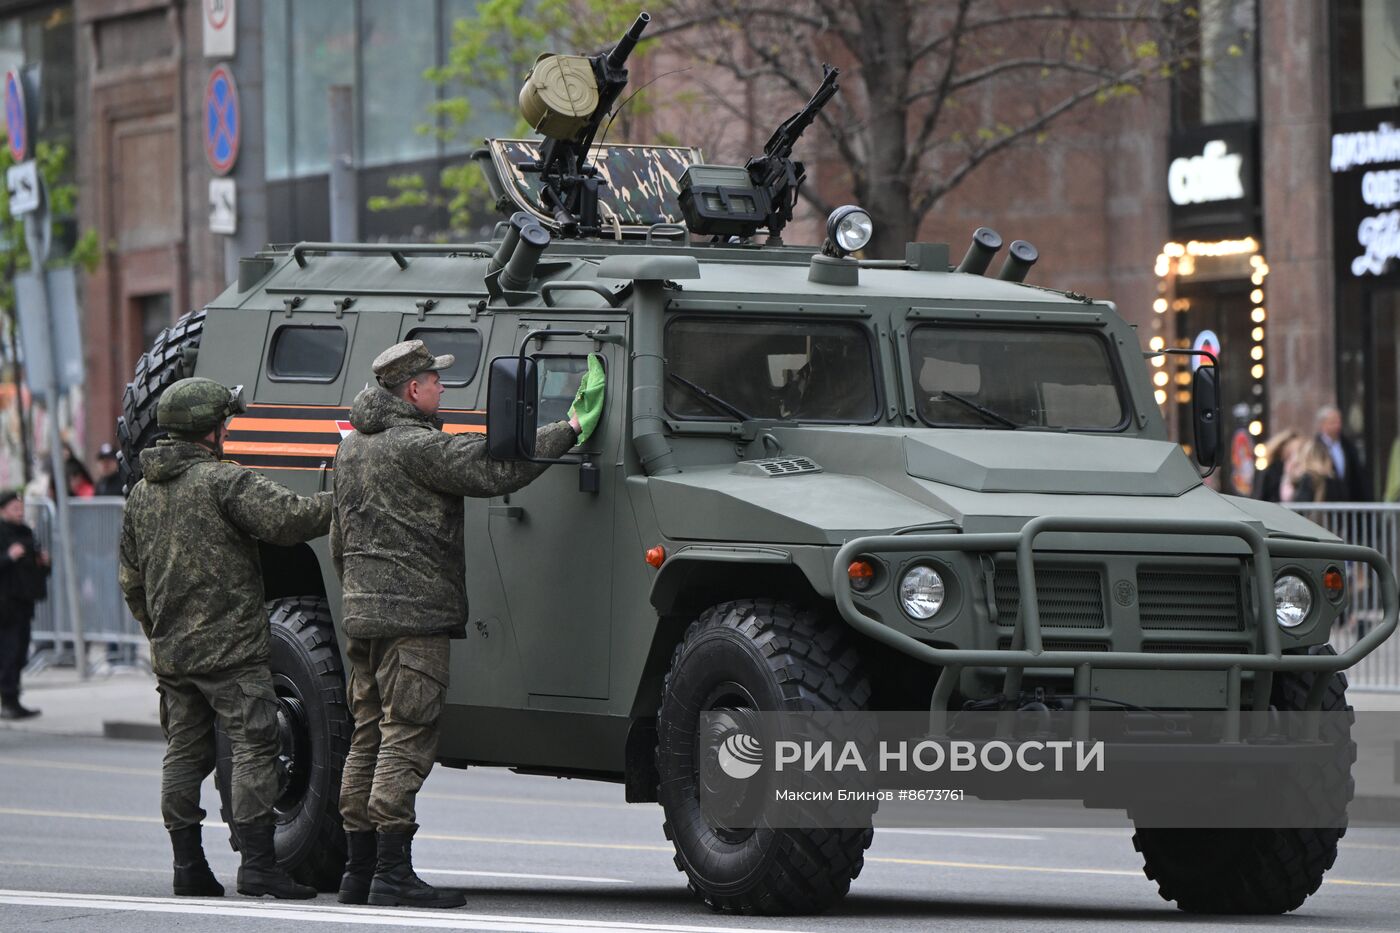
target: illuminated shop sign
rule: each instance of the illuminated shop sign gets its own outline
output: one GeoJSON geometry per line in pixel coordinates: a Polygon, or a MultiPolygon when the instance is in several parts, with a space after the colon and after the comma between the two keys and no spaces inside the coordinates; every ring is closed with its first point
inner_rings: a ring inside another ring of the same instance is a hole
{"type": "Polygon", "coordinates": [[[1255,124],[1216,125],[1173,135],[1170,141],[1167,180],[1171,227],[1174,236],[1216,239],[1247,236],[1258,232],[1258,210],[1255,124]]]}
{"type": "Polygon", "coordinates": [[[1339,278],[1400,280],[1400,108],[1387,108],[1350,114],[1338,114],[1334,119],[1330,163],[1333,178],[1335,249],[1339,278]]]}

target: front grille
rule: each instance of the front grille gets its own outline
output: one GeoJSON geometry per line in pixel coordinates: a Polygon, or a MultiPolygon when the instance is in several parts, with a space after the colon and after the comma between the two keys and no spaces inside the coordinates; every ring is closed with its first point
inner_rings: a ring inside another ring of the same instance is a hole
{"type": "MultiPolygon", "coordinates": [[[[1092,568],[1037,567],[1035,572],[1041,628],[1103,629],[1106,624],[1101,570],[1092,568]]],[[[1020,608],[1020,594],[1015,562],[999,561],[995,567],[995,597],[1000,625],[1011,625],[1017,620],[1020,608]]]]}
{"type": "Polygon", "coordinates": [[[1139,610],[1142,629],[1149,630],[1243,631],[1246,617],[1241,574],[1236,570],[1154,570],[1140,569],[1137,576],[1139,593],[1139,610]]]}
{"type": "MultiPolygon", "coordinates": [[[[1086,651],[1101,652],[1108,651],[1110,647],[1106,642],[1067,638],[1047,638],[1042,640],[1042,647],[1044,651],[1086,651]]],[[[998,650],[1011,650],[1012,640],[1011,636],[1001,636],[998,640],[998,650]]]]}
{"type": "Polygon", "coordinates": [[[1205,653],[1228,654],[1243,654],[1250,653],[1251,648],[1248,644],[1233,643],[1186,642],[1145,642],[1141,649],[1147,653],[1205,653]]]}

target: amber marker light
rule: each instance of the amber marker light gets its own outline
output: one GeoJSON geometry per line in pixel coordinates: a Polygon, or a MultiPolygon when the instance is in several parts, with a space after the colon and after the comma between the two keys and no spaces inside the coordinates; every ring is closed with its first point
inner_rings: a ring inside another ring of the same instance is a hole
{"type": "Polygon", "coordinates": [[[1331,600],[1339,600],[1345,591],[1345,578],[1341,570],[1334,566],[1329,566],[1323,574],[1323,590],[1331,600]]]}
{"type": "Polygon", "coordinates": [[[658,545],[648,549],[645,553],[645,561],[654,568],[660,568],[666,559],[666,552],[664,546],[658,545]]]}
{"type": "Polygon", "coordinates": [[[848,566],[848,575],[852,589],[862,592],[869,590],[875,581],[875,567],[867,560],[856,560],[848,566]]]}

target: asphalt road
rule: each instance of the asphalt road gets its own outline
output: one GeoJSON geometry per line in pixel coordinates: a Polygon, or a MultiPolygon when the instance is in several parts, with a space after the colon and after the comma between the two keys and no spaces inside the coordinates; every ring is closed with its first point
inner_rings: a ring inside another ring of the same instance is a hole
{"type": "MultiPolygon", "coordinates": [[[[169,930],[328,933],[382,929],[426,929],[580,933],[599,931],[794,931],[1157,929],[1395,930],[1400,909],[1400,831],[1356,830],[1348,834],[1328,882],[1299,912],[1279,918],[1203,920],[1178,913],[1142,875],[1126,829],[878,831],[863,873],[840,908],[822,917],[752,918],[715,916],[691,899],[673,863],[656,805],[625,805],[618,786],[520,776],[486,769],[433,772],[420,803],[421,833],[414,849],[419,869],[427,880],[467,888],[469,905],[455,912],[343,907],[327,894],[312,902],[278,902],[231,896],[237,862],[220,824],[206,828],[206,846],[216,873],[231,891],[224,899],[196,900],[170,897],[169,846],[158,815],[160,745],[0,732],[0,930],[62,933],[169,930]]],[[[217,820],[217,804],[209,782],[205,806],[217,820]]]]}

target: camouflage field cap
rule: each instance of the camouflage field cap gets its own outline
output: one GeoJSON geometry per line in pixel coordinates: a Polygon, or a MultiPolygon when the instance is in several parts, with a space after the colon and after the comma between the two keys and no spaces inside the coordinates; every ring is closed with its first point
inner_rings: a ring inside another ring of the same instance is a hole
{"type": "Polygon", "coordinates": [[[387,389],[395,388],[420,373],[446,369],[456,361],[453,355],[434,356],[421,339],[414,339],[393,345],[379,354],[373,362],[372,368],[380,385],[387,389]]]}
{"type": "Polygon", "coordinates": [[[157,408],[157,422],[160,427],[177,434],[203,436],[220,424],[228,417],[246,410],[242,397],[242,386],[231,389],[211,380],[198,377],[192,377],[177,381],[161,395],[157,408]]]}

